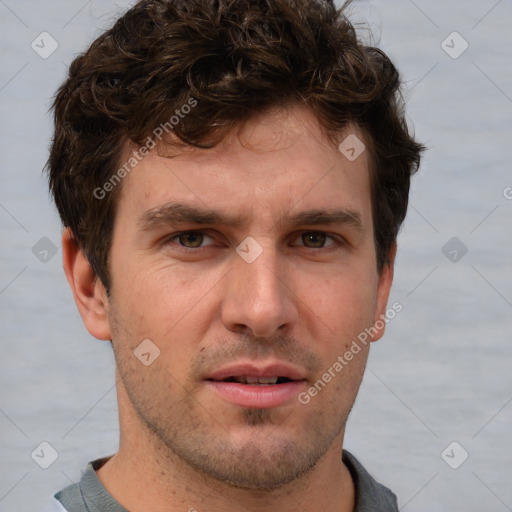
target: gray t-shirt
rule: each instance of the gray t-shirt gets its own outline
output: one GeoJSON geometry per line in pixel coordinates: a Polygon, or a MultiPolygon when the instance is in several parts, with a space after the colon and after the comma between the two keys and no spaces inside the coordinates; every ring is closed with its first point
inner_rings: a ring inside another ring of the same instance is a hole
{"type": "MultiPolygon", "coordinates": [[[[99,469],[109,458],[103,458],[89,463],[80,481],[67,487],[55,494],[54,498],[69,512],[129,512],[116,501],[108,492],[97,477],[95,470],[99,469]]],[[[397,500],[395,495],[386,487],[376,481],[364,468],[354,456],[347,451],[343,449],[343,461],[351,473],[355,486],[355,512],[398,512],[397,500]]]]}

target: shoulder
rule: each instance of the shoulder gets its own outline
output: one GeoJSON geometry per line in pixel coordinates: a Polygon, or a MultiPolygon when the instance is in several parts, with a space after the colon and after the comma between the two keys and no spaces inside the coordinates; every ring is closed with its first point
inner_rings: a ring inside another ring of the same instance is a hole
{"type": "Polygon", "coordinates": [[[57,492],[53,497],[55,501],[61,508],[50,509],[48,512],[62,512],[63,510],[76,512],[77,511],[84,511],[88,510],[84,497],[84,488],[86,493],[91,493],[91,486],[94,494],[94,481],[96,477],[94,470],[94,465],[99,461],[93,461],[88,463],[78,482],[71,484],[57,492]]]}
{"type": "Polygon", "coordinates": [[[348,468],[354,481],[356,498],[356,507],[355,512],[398,512],[397,497],[390,489],[376,481],[361,464],[350,452],[343,450],[343,461],[348,468]]]}
{"type": "Polygon", "coordinates": [[[47,512],[61,512],[64,510],[70,512],[128,512],[109,493],[98,478],[96,471],[111,457],[105,457],[88,463],[86,468],[79,482],[70,485],[58,492],[54,496],[55,500],[60,503],[62,508],[51,509],[47,512]]]}

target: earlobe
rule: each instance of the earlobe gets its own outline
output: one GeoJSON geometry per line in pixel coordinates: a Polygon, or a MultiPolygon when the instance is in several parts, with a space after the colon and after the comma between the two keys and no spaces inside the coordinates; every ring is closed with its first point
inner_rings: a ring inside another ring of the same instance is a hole
{"type": "Polygon", "coordinates": [[[108,318],[108,298],[105,288],[94,272],[87,258],[76,242],[71,231],[68,227],[62,234],[63,264],[64,270],[72,291],[76,304],[85,326],[91,335],[98,339],[110,340],[111,336],[108,318]]]}
{"type": "Polygon", "coordinates": [[[372,330],[371,341],[377,341],[382,337],[385,331],[386,321],[386,311],[390,291],[393,279],[394,269],[394,263],[396,255],[397,247],[396,243],[389,249],[388,258],[379,277],[375,315],[372,330]]]}

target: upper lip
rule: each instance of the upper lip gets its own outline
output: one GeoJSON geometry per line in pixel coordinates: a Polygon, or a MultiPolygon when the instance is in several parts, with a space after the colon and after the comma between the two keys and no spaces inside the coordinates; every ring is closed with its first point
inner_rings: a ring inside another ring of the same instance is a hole
{"type": "Polygon", "coordinates": [[[305,380],[305,374],[287,363],[277,363],[263,364],[257,365],[253,363],[239,363],[223,367],[207,375],[206,380],[211,380],[220,381],[232,377],[241,377],[248,376],[262,378],[285,377],[291,380],[305,380]]]}

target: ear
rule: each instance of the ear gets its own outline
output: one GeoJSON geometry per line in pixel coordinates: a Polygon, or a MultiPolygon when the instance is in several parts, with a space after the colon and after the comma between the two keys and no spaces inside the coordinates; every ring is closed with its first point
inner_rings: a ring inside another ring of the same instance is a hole
{"type": "Polygon", "coordinates": [[[388,258],[379,277],[376,305],[373,327],[371,329],[371,341],[377,341],[383,336],[386,324],[385,320],[386,316],[386,310],[394,273],[394,264],[396,255],[397,247],[395,242],[390,249],[388,254],[388,258]]]}
{"type": "Polygon", "coordinates": [[[111,336],[107,313],[108,303],[107,292],[101,281],[94,272],[87,258],[76,242],[71,231],[68,227],[62,234],[63,264],[65,273],[73,293],[74,299],[85,326],[91,335],[98,339],[105,340],[110,340],[111,336]]]}

